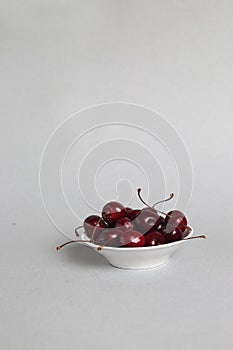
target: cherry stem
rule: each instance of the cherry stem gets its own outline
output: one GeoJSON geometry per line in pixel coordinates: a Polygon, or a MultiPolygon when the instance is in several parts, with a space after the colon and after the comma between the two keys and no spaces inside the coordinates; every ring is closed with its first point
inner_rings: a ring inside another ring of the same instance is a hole
{"type": "Polygon", "coordinates": [[[185,240],[189,240],[193,239],[200,238],[206,239],[206,236],[204,235],[200,235],[198,236],[191,237],[182,239],[185,240]]]}
{"type": "Polygon", "coordinates": [[[101,216],[97,223],[97,226],[96,224],[93,230],[93,232],[90,239],[90,242],[94,242],[94,236],[97,229],[98,225],[103,219],[101,216]]]}
{"type": "Polygon", "coordinates": [[[104,245],[99,246],[98,246],[97,250],[99,251],[103,249],[104,246],[106,246],[107,243],[112,240],[112,238],[108,238],[103,244],[104,245]]]}
{"type": "Polygon", "coordinates": [[[138,188],[137,190],[138,196],[141,202],[147,206],[150,207],[143,199],[141,196],[141,190],[142,192],[141,188],[138,188]]]}
{"type": "Polygon", "coordinates": [[[153,208],[157,205],[161,203],[166,202],[170,200],[174,197],[174,193],[171,193],[169,197],[169,198],[156,202],[152,207],[153,208]]]}
{"type": "Polygon", "coordinates": [[[83,226],[77,226],[79,227],[75,228],[75,233],[78,238],[80,236],[78,230],[81,228],[83,228],[83,226]]]}
{"type": "MultiPolygon", "coordinates": [[[[154,209],[154,207],[152,207],[145,202],[141,196],[141,190],[142,192],[141,188],[138,188],[137,190],[138,196],[141,202],[147,206],[148,207],[152,209],[154,209]]],[[[167,214],[163,212],[156,209],[156,211],[166,216],[167,214]]]]}
{"type": "Polygon", "coordinates": [[[90,241],[88,240],[73,240],[69,241],[61,245],[56,247],[56,250],[60,250],[65,246],[72,243],[86,242],[90,243],[90,241]]]}

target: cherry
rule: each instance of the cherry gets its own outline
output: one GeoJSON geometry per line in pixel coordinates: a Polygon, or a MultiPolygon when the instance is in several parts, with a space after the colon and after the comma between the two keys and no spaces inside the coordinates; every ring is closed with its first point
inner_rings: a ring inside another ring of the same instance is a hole
{"type": "Polygon", "coordinates": [[[151,229],[160,229],[165,225],[165,221],[164,220],[159,214],[160,213],[167,215],[166,214],[160,211],[154,209],[154,206],[160,203],[165,202],[173,198],[174,194],[172,193],[169,198],[166,199],[158,202],[153,205],[153,207],[149,206],[143,199],[141,195],[141,190],[140,188],[136,191],[138,192],[138,196],[142,203],[143,203],[148,206],[147,207],[147,208],[142,209],[138,216],[136,217],[135,222],[137,229],[141,232],[145,233],[149,231],[151,229]]]}
{"type": "Polygon", "coordinates": [[[132,231],[127,231],[121,234],[120,239],[121,246],[128,247],[143,247],[145,244],[145,237],[139,232],[135,230],[130,230],[132,231]]]}
{"type": "Polygon", "coordinates": [[[187,219],[183,213],[181,211],[177,210],[172,210],[174,211],[171,211],[166,215],[165,220],[166,226],[170,229],[168,230],[172,231],[176,228],[178,228],[183,232],[184,232],[187,226],[187,219]]]}
{"type": "Polygon", "coordinates": [[[136,217],[141,211],[140,209],[134,209],[127,207],[125,207],[122,211],[122,216],[124,216],[130,219],[130,220],[134,220],[136,217]]]}
{"type": "Polygon", "coordinates": [[[145,238],[146,246],[154,246],[166,243],[166,240],[164,236],[159,232],[154,230],[149,232],[144,236],[145,238]]]}
{"type": "Polygon", "coordinates": [[[160,222],[157,228],[157,230],[163,230],[161,229],[165,228],[166,224],[165,225],[165,220],[161,215],[160,218],[160,222]]]}
{"type": "Polygon", "coordinates": [[[84,224],[83,224],[86,235],[92,240],[97,239],[100,234],[103,230],[105,227],[106,229],[108,225],[105,223],[103,219],[96,215],[90,215],[92,216],[88,216],[84,221],[84,224]]]}
{"type": "MultiPolygon", "coordinates": [[[[123,232],[120,232],[120,246],[123,242],[125,244],[124,247],[135,247],[135,246],[139,247],[143,246],[142,243],[143,241],[145,245],[145,236],[144,236],[137,231],[133,231],[135,233],[133,235],[131,231],[127,231],[127,234],[131,233],[131,236],[128,237],[127,242],[126,239],[127,237],[123,238],[125,239],[122,238],[123,232]]],[[[71,240],[61,245],[56,247],[56,250],[60,250],[65,246],[73,243],[77,243],[86,242],[90,243],[90,240],[71,240]]],[[[201,239],[206,239],[206,236],[204,235],[198,235],[200,236],[196,236],[182,239],[183,241],[187,241],[189,240],[203,238],[201,239]]],[[[98,250],[102,250],[104,246],[100,246],[99,245],[98,250]]],[[[117,237],[110,237],[111,239],[115,239],[117,237]]],[[[108,243],[106,240],[105,245],[108,243]]]]}
{"type": "Polygon", "coordinates": [[[146,233],[153,228],[156,229],[161,223],[160,215],[158,213],[155,209],[149,208],[144,208],[144,210],[143,208],[137,217],[136,217],[135,221],[135,225],[138,230],[143,233],[146,233]]]}
{"type": "Polygon", "coordinates": [[[98,238],[95,243],[99,244],[101,246],[105,246],[118,247],[122,244],[120,244],[120,239],[122,232],[122,231],[116,228],[109,228],[111,229],[106,229],[100,233],[99,237],[98,238]]]}
{"type": "Polygon", "coordinates": [[[182,233],[182,237],[183,239],[189,235],[192,230],[191,227],[187,226],[183,232],[182,233]]]}
{"type": "Polygon", "coordinates": [[[126,217],[131,218],[129,217],[131,213],[133,210],[132,208],[128,207],[124,207],[122,210],[122,216],[124,217],[126,217]]]}
{"type": "Polygon", "coordinates": [[[133,220],[131,221],[135,220],[136,217],[140,214],[141,210],[139,209],[135,209],[131,211],[128,215],[129,219],[133,220]]]}
{"type": "Polygon", "coordinates": [[[166,226],[164,236],[166,240],[167,243],[169,243],[183,239],[182,238],[182,231],[177,227],[170,231],[169,232],[167,227],[166,226]]]}
{"type": "Polygon", "coordinates": [[[123,216],[122,210],[124,209],[123,205],[115,201],[110,201],[112,202],[109,202],[103,207],[102,214],[103,219],[110,225],[114,225],[117,219],[118,219],[123,216]]]}
{"type": "Polygon", "coordinates": [[[116,222],[115,227],[121,229],[123,231],[129,230],[133,230],[134,228],[133,222],[129,219],[126,217],[123,217],[119,218],[116,222]]]}
{"type": "MultiPolygon", "coordinates": [[[[199,238],[206,238],[205,235],[201,235],[193,237],[187,237],[190,233],[192,229],[187,224],[187,219],[181,211],[177,210],[173,210],[166,214],[154,208],[157,204],[171,200],[174,196],[172,193],[168,199],[157,202],[153,206],[149,206],[141,197],[141,189],[137,189],[140,200],[146,205],[146,208],[141,209],[134,209],[127,207],[123,207],[123,205],[115,201],[111,201],[104,206],[102,212],[102,217],[96,215],[92,215],[86,218],[83,225],[86,235],[90,238],[87,240],[72,240],[61,245],[56,248],[58,250],[70,243],[85,242],[99,244],[98,250],[101,250],[104,246],[119,247],[132,247],[155,246],[162,244],[183,240],[184,241],[199,238]],[[163,214],[165,218],[160,215],[163,214]],[[135,224],[136,230],[134,229],[135,224]]],[[[77,227],[75,230],[76,235],[79,237],[78,229],[81,227],[77,227]]]]}

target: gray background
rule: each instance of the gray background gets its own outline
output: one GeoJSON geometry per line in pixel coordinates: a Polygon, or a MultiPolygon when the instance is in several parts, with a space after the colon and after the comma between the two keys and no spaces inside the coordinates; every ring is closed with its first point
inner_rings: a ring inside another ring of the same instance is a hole
{"type": "Polygon", "coordinates": [[[0,343],[2,349],[88,349],[94,347],[105,349],[131,348],[196,349],[229,349],[233,346],[232,327],[233,318],[232,295],[232,175],[232,138],[233,5],[232,1],[46,1],[0,1],[0,25],[1,171],[1,246],[0,251],[1,289],[0,294],[1,312],[0,343]],[[50,222],[42,206],[38,183],[39,163],[43,148],[50,134],[68,115],[91,105],[111,101],[135,102],[158,110],[176,127],[190,152],[194,173],[194,188],[189,217],[196,231],[208,235],[208,241],[194,243],[179,250],[164,268],[140,272],[123,271],[110,267],[102,257],[87,249],[71,246],[58,254],[53,247],[65,239],[50,222]]]}

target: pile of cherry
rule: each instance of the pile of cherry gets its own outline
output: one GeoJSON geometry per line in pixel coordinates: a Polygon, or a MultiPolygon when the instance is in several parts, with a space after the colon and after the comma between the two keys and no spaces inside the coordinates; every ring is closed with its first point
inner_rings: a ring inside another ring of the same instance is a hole
{"type": "Polygon", "coordinates": [[[67,242],[57,247],[57,250],[70,243],[77,242],[89,242],[98,245],[101,250],[104,246],[113,247],[134,247],[155,246],[172,242],[184,239],[205,238],[203,235],[187,238],[191,230],[186,217],[181,211],[177,210],[170,211],[166,214],[154,208],[160,203],[165,202],[173,198],[175,194],[171,194],[169,198],[158,202],[150,206],[141,198],[141,189],[137,190],[139,198],[146,206],[144,209],[134,209],[124,206],[116,201],[112,201],[106,204],[103,208],[101,216],[93,215],[87,217],[84,221],[83,226],[79,227],[75,230],[77,236],[79,236],[78,229],[83,227],[88,240],[75,240],[67,242]]]}

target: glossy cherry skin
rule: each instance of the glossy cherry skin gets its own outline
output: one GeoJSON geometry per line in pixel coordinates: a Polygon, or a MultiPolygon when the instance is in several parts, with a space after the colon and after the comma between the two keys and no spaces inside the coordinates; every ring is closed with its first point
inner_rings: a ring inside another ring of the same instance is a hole
{"type": "Polygon", "coordinates": [[[141,213],[141,210],[139,209],[135,209],[133,210],[128,214],[128,218],[133,221],[134,220],[135,220],[137,216],[141,213]]]}
{"type": "Polygon", "coordinates": [[[137,216],[135,220],[135,224],[137,229],[144,234],[145,233],[146,233],[153,228],[153,229],[157,229],[161,221],[160,216],[157,211],[151,208],[145,208],[143,209],[142,209],[138,216],[137,216]]]}
{"type": "Polygon", "coordinates": [[[126,231],[121,234],[120,239],[121,246],[126,247],[143,247],[145,244],[145,237],[139,232],[135,230],[130,230],[132,231],[126,231]]]}
{"type": "Polygon", "coordinates": [[[125,207],[122,211],[122,216],[124,216],[130,219],[130,220],[134,220],[141,211],[140,209],[134,209],[127,207],[125,207]]]}
{"type": "Polygon", "coordinates": [[[121,229],[122,231],[133,230],[134,228],[133,222],[129,219],[126,217],[122,217],[118,219],[115,224],[115,227],[121,229]]]}
{"type": "Polygon", "coordinates": [[[157,228],[157,230],[163,230],[161,229],[165,228],[166,225],[165,220],[166,219],[161,216],[160,217],[160,222],[157,228]]]}
{"type": "Polygon", "coordinates": [[[186,238],[190,233],[192,231],[191,227],[187,226],[183,232],[182,233],[182,238],[186,238]]]}
{"type": "Polygon", "coordinates": [[[166,228],[164,233],[163,234],[166,240],[166,243],[169,243],[177,241],[182,240],[182,230],[181,230],[178,228],[176,228],[170,231],[167,231],[167,228],[166,228]]]}
{"type": "Polygon", "coordinates": [[[166,242],[166,240],[162,233],[161,233],[157,231],[150,231],[144,236],[145,238],[145,245],[148,246],[156,246],[161,244],[165,244],[166,242]]]}
{"type": "Polygon", "coordinates": [[[90,238],[92,237],[93,233],[94,229],[95,230],[94,235],[95,240],[100,234],[103,230],[103,229],[107,228],[107,224],[105,223],[103,219],[96,215],[91,215],[86,218],[83,224],[86,235],[90,238]]]}
{"type": "Polygon", "coordinates": [[[166,226],[169,227],[169,230],[174,230],[175,228],[179,228],[182,232],[184,231],[187,225],[187,219],[183,213],[181,211],[177,210],[173,210],[168,213],[165,219],[166,226]]]}
{"type": "Polygon", "coordinates": [[[124,209],[124,206],[118,202],[112,201],[110,202],[109,202],[103,207],[102,214],[103,219],[110,225],[114,225],[117,219],[118,219],[123,216],[122,210],[124,209]]]}
{"type": "Polygon", "coordinates": [[[106,229],[101,232],[99,236],[96,240],[95,243],[103,246],[119,247],[121,245],[120,240],[120,236],[121,238],[122,231],[116,228],[109,228],[111,229],[106,229]]]}
{"type": "Polygon", "coordinates": [[[126,207],[122,209],[122,216],[124,217],[128,217],[128,219],[130,214],[133,210],[133,209],[129,207],[126,207]]]}

